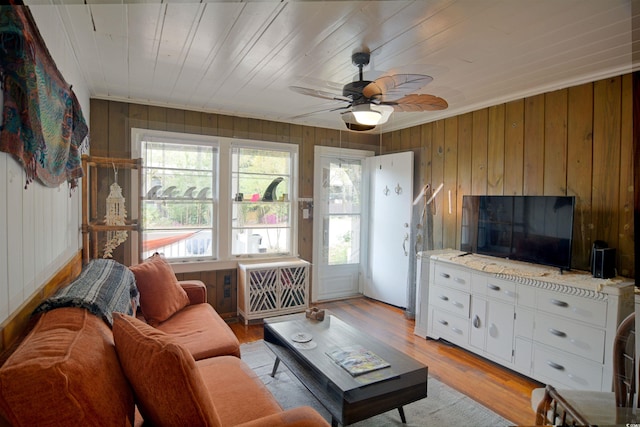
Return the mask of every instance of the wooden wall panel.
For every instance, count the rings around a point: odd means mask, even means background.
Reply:
[[[445,128],[444,121],[438,121],[433,124],[432,133],[432,185],[434,192],[444,181],[445,140]],[[433,200],[431,208],[433,228],[433,248],[443,248],[443,228],[444,196],[445,191],[444,187],[436,196]]]
[[[420,187],[421,187],[429,183],[431,190],[434,190],[431,174],[432,150],[432,133],[433,123],[428,123],[420,126],[421,132],[421,149],[418,155],[418,161],[420,165],[421,173],[421,183]]]
[[[131,150],[130,139],[131,127],[146,128],[165,131],[184,132],[199,134],[291,143],[299,145],[299,197],[313,198],[313,164],[314,146],[321,144],[375,150],[380,147],[380,138],[375,135],[300,126],[254,119],[221,115],[110,101],[92,100],[91,105],[94,113],[91,117],[92,140],[91,153],[109,156],[129,157]],[[199,272],[189,277],[199,276],[208,286],[209,300],[220,313],[230,316],[235,315],[235,270],[231,271],[234,275],[231,296],[225,296],[230,291],[221,284],[227,271],[218,272]],[[299,228],[298,251],[302,258],[312,261],[312,219],[303,219],[299,209]],[[100,180],[100,188],[98,202],[105,200],[112,175],[108,170]],[[130,245],[126,244],[118,248],[119,252],[114,253],[114,259],[127,263],[131,256],[125,251],[130,250]],[[126,188],[127,198],[131,197]]]
[[[592,162],[593,150],[593,84],[588,83],[568,89],[568,116],[567,139],[567,195],[574,195],[577,203],[574,212],[574,222],[572,264],[577,268],[585,270],[589,269],[590,257],[590,249],[593,241],[592,237],[593,229],[591,221]]]
[[[410,148],[411,149],[415,151],[417,149],[421,147],[421,126],[414,126],[416,127],[409,128]]]
[[[167,109],[163,107],[153,106],[148,106],[148,121],[149,129],[165,131],[167,130]],[[92,116],[92,123],[93,121],[93,114]]]
[[[166,111],[166,130],[172,132],[185,132],[185,112],[186,111],[172,108],[168,108]]]
[[[462,204],[463,196],[472,194],[472,177],[473,173],[472,169],[473,165],[472,156],[473,134],[473,114],[465,114],[458,117],[458,171],[456,191],[456,203],[458,208],[456,210],[456,239],[450,247],[459,247],[459,233],[461,229],[462,215]]]
[[[545,195],[572,195],[576,197],[572,267],[588,271],[591,246],[595,239],[602,239],[618,249],[617,267],[619,273],[629,277],[635,274],[634,220],[632,216],[635,174],[633,144],[633,79],[630,75],[599,81],[518,100],[457,116],[457,142],[449,128],[453,118],[440,120],[410,129],[411,135],[420,135],[420,149],[413,149],[415,137],[411,136],[411,148],[416,154],[416,167],[421,168],[416,180],[421,184],[429,182],[434,190],[444,181],[445,187],[435,200],[434,215],[429,217],[427,243],[428,248],[459,247],[458,236],[461,212],[456,212],[455,226],[448,216],[448,190],[452,190],[452,209],[460,211],[462,195],[466,194]],[[405,147],[406,129],[383,134],[381,152],[398,151]],[[455,178],[451,173],[455,155]]]
[[[246,139],[250,138],[249,125],[250,118],[238,117],[233,117],[232,119],[233,125],[232,130],[233,128],[233,138],[241,138]]]
[[[184,132],[188,133],[197,134],[203,134],[202,127],[202,119],[203,113],[199,112],[191,111],[184,111]]]
[[[458,137],[458,117],[444,119],[444,142],[445,146],[444,165],[444,186],[442,191],[444,199],[442,207],[443,217],[443,247],[456,247],[456,226],[457,202],[456,193],[458,177],[458,160],[459,156]]]
[[[400,143],[399,144],[399,151],[409,151],[414,147],[412,146],[411,133],[412,132],[411,128],[407,128],[400,131],[399,134]]]
[[[234,118],[230,116],[222,115],[218,115],[217,120],[217,136],[226,137],[234,137]]]
[[[472,133],[472,146],[471,144],[472,160],[471,170],[472,174],[472,194],[487,194],[487,182],[488,176],[487,172],[488,128],[488,109],[483,109],[473,112]]]
[[[488,108],[488,128],[487,132],[488,136],[487,147],[487,194],[492,195],[504,195],[504,173],[505,151],[505,104]]]
[[[128,109],[129,117],[128,115],[129,124],[131,128],[136,128],[147,129],[149,125],[148,123],[149,119],[149,111],[148,107],[143,105],[137,104],[130,104]],[[94,155],[92,151],[93,156]]]
[[[109,157],[109,146],[108,142],[109,132],[109,106],[110,102],[103,100],[96,100],[92,99],[90,105],[91,115],[90,138],[90,148],[92,155],[96,156],[105,157]]]
[[[504,170],[505,168],[504,191],[504,195],[522,195],[524,190],[524,100],[518,100],[506,104],[505,133],[505,151]]]
[[[201,122],[201,129],[203,135],[215,136],[219,135],[218,126],[218,115],[211,113],[202,113]]]
[[[633,182],[634,178],[633,139],[633,87],[632,74],[622,76],[621,99],[621,145],[620,183],[619,217],[618,233],[619,239],[617,252],[619,257],[618,264],[619,274],[629,277],[633,275],[634,261],[634,220],[633,211],[634,197]]]
[[[296,136],[300,143],[300,181],[299,196],[305,198],[313,198],[314,150],[314,141],[316,141],[316,128],[297,126],[293,126],[291,134]],[[311,261],[313,257],[313,207],[304,202],[299,205],[298,213],[299,217],[298,225],[299,224],[298,252],[303,259]],[[303,219],[302,214],[304,208],[310,208],[311,218],[307,219]]]
[[[544,189],[542,194],[547,195],[566,195],[567,185],[567,95],[568,91],[566,89],[556,91],[546,94],[544,110],[545,117],[544,121],[545,127],[544,142],[544,166],[543,185]]]
[[[603,240],[611,247],[617,247],[618,239],[618,218],[620,174],[620,162],[621,86],[621,78],[615,78],[594,82],[594,92],[593,179],[592,208],[592,220],[595,230],[594,239]]]
[[[539,95],[530,97],[525,100],[524,133],[524,176],[523,185],[524,195],[542,195],[544,191],[544,149],[545,145],[544,134],[544,95]]]
[[[214,114],[185,111],[181,114],[166,108],[95,100],[91,102],[92,154],[110,155],[110,150],[128,152],[130,126],[166,130],[169,123],[189,131],[210,135],[239,136],[299,144],[299,197],[313,197],[313,148],[320,144],[372,150],[382,153],[412,150],[416,155],[415,193],[427,182],[434,190],[444,181],[445,187],[435,199],[429,220],[431,248],[458,247],[461,196],[465,194],[575,194],[577,202],[574,233],[573,267],[587,270],[592,240],[602,239],[618,249],[619,271],[632,276],[635,272],[632,243],[631,202],[634,175],[631,128],[632,83],[630,75],[622,78],[609,79],[515,101],[413,128],[376,135],[324,129]],[[303,258],[312,260],[312,220],[302,220],[299,209],[299,252]],[[448,215],[448,190],[452,191],[452,221]]]

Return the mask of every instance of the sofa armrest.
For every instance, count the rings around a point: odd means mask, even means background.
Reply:
[[[314,427],[318,426],[327,427],[330,425],[317,411],[310,407],[306,406],[302,406],[267,416],[241,424],[236,427],[271,427],[277,425],[277,426],[306,427]]]
[[[192,305],[203,303],[207,303],[207,289],[205,285],[202,281],[198,280],[184,280],[178,282],[186,292],[190,301],[189,304]]]

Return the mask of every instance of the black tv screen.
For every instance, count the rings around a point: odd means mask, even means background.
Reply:
[[[461,239],[461,250],[469,252],[558,267],[562,269],[570,269],[571,261],[573,226],[573,219],[575,200],[574,196],[463,196]]]

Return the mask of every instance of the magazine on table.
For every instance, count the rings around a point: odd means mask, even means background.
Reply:
[[[377,370],[385,368],[391,365],[374,353],[360,346],[352,346],[337,349],[327,353],[328,356],[352,375],[356,376]]]

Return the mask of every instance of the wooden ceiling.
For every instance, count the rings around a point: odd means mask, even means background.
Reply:
[[[345,129],[338,112],[326,112],[292,120],[295,115],[344,105],[292,92],[290,84],[337,92],[341,86],[357,77],[357,69],[351,62],[351,54],[365,48],[371,51],[371,63],[365,69],[366,80],[390,73],[414,73],[432,75],[433,81],[417,91],[446,98],[450,108],[436,112],[398,112],[372,132],[385,132],[417,125],[523,97],[625,73],[640,69],[639,29],[632,27],[632,14],[638,14],[637,0],[459,0],[397,1],[158,1],[26,0],[36,16],[59,16],[92,97],[149,104],[340,129]]]

